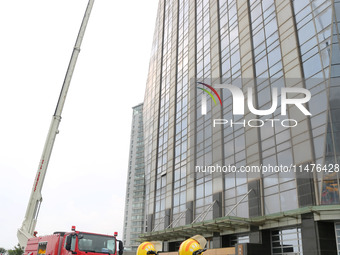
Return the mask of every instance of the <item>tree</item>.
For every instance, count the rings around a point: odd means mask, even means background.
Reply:
[[[8,250],[8,255],[22,255],[24,252],[23,247],[20,246],[20,244],[18,244],[13,248],[15,249],[12,249]]]
[[[6,254],[7,250],[4,248],[0,247],[0,254]]]

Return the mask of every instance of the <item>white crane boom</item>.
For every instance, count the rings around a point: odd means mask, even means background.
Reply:
[[[41,158],[31,193],[25,216],[24,220],[20,229],[18,230],[17,235],[19,243],[22,247],[26,247],[27,242],[29,238],[33,237],[40,207],[42,200],[41,192],[54,143],[56,136],[59,132],[58,129],[61,119],[61,115],[74,70],[80,50],[80,48],[84,35],[94,1],[95,0],[89,0],[76,41],[68,67],[63,84],[54,115],[53,115]]]

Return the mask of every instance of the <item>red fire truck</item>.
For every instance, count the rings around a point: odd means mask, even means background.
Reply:
[[[24,255],[69,255],[73,254],[82,255],[97,255],[101,254],[112,255],[123,255],[123,246],[121,241],[116,238],[119,233],[115,232],[114,236],[90,233],[80,231],[76,231],[75,227],[72,227],[72,232],[56,232],[52,235],[50,235],[39,237],[35,236],[29,239],[28,240]]]

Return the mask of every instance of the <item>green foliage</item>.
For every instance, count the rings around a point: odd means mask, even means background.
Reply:
[[[5,254],[7,251],[5,248],[0,247],[0,254]]]
[[[8,255],[22,255],[24,252],[23,247],[22,247],[18,244],[13,248],[15,249],[11,249],[7,251],[8,253]]]

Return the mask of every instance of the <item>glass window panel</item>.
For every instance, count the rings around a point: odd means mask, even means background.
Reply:
[[[181,169],[181,178],[185,178],[186,176],[186,168],[184,165]]]
[[[241,185],[237,187],[236,190],[237,196],[243,195],[247,193],[248,189],[247,191],[247,185]]]
[[[212,163],[212,153],[210,150],[208,153],[207,151],[204,158],[205,160],[205,165],[211,165]]]
[[[282,254],[282,249],[280,248],[274,248],[272,249],[273,253],[274,254]]]
[[[231,189],[229,189],[225,191],[225,194],[226,198],[234,198],[236,194],[235,191],[235,189],[233,188]]]
[[[303,9],[308,3],[309,5],[309,0],[295,0],[293,3],[295,13],[297,13]]]
[[[204,187],[202,183],[200,186],[199,184],[196,188],[196,194],[197,198],[202,198],[204,195]]]
[[[264,42],[265,39],[263,29],[261,30],[255,35],[253,37],[254,48],[255,48],[263,42]]]
[[[237,26],[232,29],[230,29],[230,35],[229,33],[230,38],[230,42],[233,42],[237,37],[238,39],[239,34],[238,32],[238,28]]]
[[[272,0],[267,0],[265,1],[261,1],[263,10],[269,9],[267,8],[271,6],[272,6],[274,1]]]
[[[205,196],[204,202],[205,200],[205,205],[207,205],[211,203],[212,203],[212,196],[211,195],[206,197]]]
[[[237,11],[235,2],[233,5],[229,6],[229,11],[228,9],[229,15],[229,17],[234,17],[232,16],[236,15]]]
[[[272,128],[269,126],[265,126],[260,129],[261,134],[261,138],[264,139],[266,139],[273,136],[274,135],[274,131],[273,128]],[[273,139],[272,137],[271,139]],[[274,143],[274,140],[273,141]]]
[[[269,196],[266,196],[264,200],[265,200],[265,212],[266,214],[270,214],[278,212],[280,212],[280,201],[278,193],[273,195]]]
[[[324,91],[316,95],[313,95],[313,97],[311,103],[309,104],[310,110],[313,115],[317,115],[317,114],[322,112],[326,110],[327,108],[327,96],[326,91]]]
[[[268,38],[267,38],[266,42],[268,46],[268,47],[273,44],[279,45],[277,44],[279,43],[274,43],[278,38],[278,33],[276,32],[273,34]]]
[[[257,62],[255,66],[256,66],[256,74],[259,75],[263,73],[264,71],[268,69],[267,60],[267,58],[265,57],[263,58]]]
[[[179,194],[174,194],[173,198],[174,196],[174,206],[178,206],[179,204]]]
[[[180,181],[175,181],[174,183],[174,187],[175,189],[180,187]]]
[[[182,153],[186,152],[187,150],[187,143],[185,142],[183,143],[182,144],[182,148],[181,149]]]
[[[297,27],[299,29],[309,21],[312,19],[311,9],[309,5],[306,5],[308,6],[301,11],[301,12],[296,15]]]
[[[180,171],[179,170],[175,170],[174,173],[174,180],[177,181],[180,179]]]
[[[266,45],[264,42],[254,50],[255,60],[256,63],[257,61],[265,56],[266,56],[267,52],[266,54]]]
[[[298,31],[299,38],[300,44],[302,44],[311,38],[316,34],[315,31],[314,25],[313,21],[310,21],[304,26],[300,29]]]
[[[224,147],[225,149],[225,155],[226,157],[230,156],[234,154],[234,150],[233,141],[228,141],[230,142],[225,143]]]
[[[282,77],[283,75],[282,69],[282,65],[281,61],[279,62],[272,67],[271,67],[269,71],[270,73],[270,77],[277,77],[275,78]]]
[[[212,194],[212,181],[209,181],[205,183],[205,196],[207,196]]]
[[[235,151],[238,152],[245,149],[245,139],[244,135],[242,135],[238,136],[235,140]]]
[[[268,53],[268,62],[270,67],[274,65],[276,63],[281,60],[281,54],[280,47],[276,47],[275,49]]]
[[[315,22],[317,30],[317,32],[319,32],[321,31],[331,24],[332,16],[332,8],[329,8],[322,13],[316,17]]]
[[[264,195],[267,196],[275,194],[279,192],[278,186],[273,186],[269,188],[265,188],[264,191]]]
[[[166,175],[162,176],[161,180],[162,184],[162,187],[165,187],[166,183]]]
[[[301,45],[301,54],[303,55],[312,48],[316,46],[317,45],[317,41],[316,37],[314,37],[312,38],[305,43]]]
[[[307,78],[312,76],[321,70],[320,56],[317,54],[303,63],[303,66],[306,79]]]
[[[231,57],[231,65],[233,66],[238,63],[240,62],[240,56],[238,51],[236,51]]]
[[[310,50],[303,55],[302,57],[302,61],[304,62],[308,59],[316,54],[318,54],[318,47],[316,46]]]
[[[297,194],[296,189],[295,189],[284,192],[281,192],[280,195],[281,205],[282,211],[286,211],[291,210],[298,208],[297,198]]]
[[[258,103],[260,107],[264,105],[269,102],[270,102],[271,98],[271,92],[269,87],[266,88],[262,90],[258,93]]]
[[[237,162],[238,162],[242,160],[244,160],[246,155],[245,154],[245,150],[243,150],[241,151],[237,153],[236,152],[235,159]]]
[[[283,191],[292,189],[296,189],[296,183],[295,179],[284,183],[282,183],[280,185],[280,190]]]
[[[198,132],[197,135],[197,143],[199,143],[203,141],[203,130],[202,130]]]
[[[222,72],[225,76],[226,72],[228,72],[230,69],[230,60],[229,59],[223,63],[222,64]]]
[[[282,143],[286,141],[290,138],[290,130],[286,130],[276,135],[276,144],[278,144]]]
[[[263,164],[271,165],[274,166],[272,165],[277,165],[277,162],[275,154],[274,156],[271,156],[263,159]]]
[[[277,31],[277,23],[275,18],[271,20],[265,25],[265,31],[267,39],[271,34],[272,34]]]
[[[225,178],[226,185],[226,189],[232,188],[235,187],[235,174],[227,174]]]
[[[276,174],[269,176],[265,178],[264,179],[264,186],[265,188],[268,187],[276,185],[278,185],[278,175]]]

